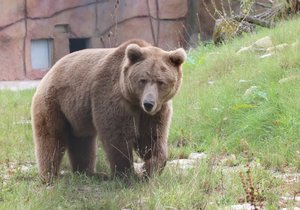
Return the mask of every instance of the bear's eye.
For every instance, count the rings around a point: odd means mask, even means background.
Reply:
[[[157,81],[158,86],[164,86],[165,84],[165,82],[161,81]]]
[[[147,80],[145,79],[140,79],[139,82],[141,85],[145,85],[147,82]]]

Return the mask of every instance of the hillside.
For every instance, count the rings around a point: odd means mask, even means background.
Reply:
[[[185,66],[184,84],[181,92],[175,101],[175,113],[171,135],[171,142],[176,143],[183,140],[185,145],[193,150],[203,151],[210,150],[214,153],[233,153],[238,155],[243,153],[245,149],[265,166],[275,168],[279,170],[290,165],[300,170],[300,77],[300,19],[281,23],[274,29],[269,30],[265,29],[254,35],[249,35],[219,47],[209,46],[201,46],[189,54],[188,61]],[[258,40],[267,36],[269,36],[274,46],[280,45],[284,47],[266,52],[262,47],[255,51],[237,53],[241,48],[252,45]],[[272,55],[268,57],[270,51]],[[265,58],[260,58],[265,55]]]

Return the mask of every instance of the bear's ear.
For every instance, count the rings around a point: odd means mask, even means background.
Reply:
[[[126,56],[132,64],[137,62],[143,59],[144,56],[142,51],[141,47],[136,44],[129,44],[126,49],[125,54]]]
[[[169,56],[170,60],[174,65],[178,66],[180,65],[186,60],[187,56],[185,50],[182,48],[178,48],[180,49],[177,49],[173,51],[170,52]]]

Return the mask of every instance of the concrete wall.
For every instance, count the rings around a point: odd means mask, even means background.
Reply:
[[[47,71],[43,71],[32,69],[31,58],[31,40],[38,39],[53,39],[53,63],[65,55],[69,53],[69,38],[90,38],[90,47],[114,47],[127,40],[133,38],[140,38],[165,49],[172,49],[183,45],[185,16],[188,14],[187,0],[75,0],[69,1],[61,0],[0,0],[0,80],[13,80],[36,79],[42,78]],[[60,26],[66,26],[66,31],[61,30]]]
[[[198,43],[199,33],[202,40],[207,40],[211,38],[214,22],[214,18],[210,16],[201,3],[203,1],[207,2],[209,8],[214,14],[214,9],[211,4],[211,0],[68,0],[0,0],[0,80],[15,80],[38,79],[42,78],[49,69],[40,70],[32,68],[31,57],[31,41],[37,39],[51,39],[53,43],[52,59],[52,64],[65,55],[69,53],[69,38],[89,38],[89,47],[95,48],[102,47],[114,47],[127,40],[133,38],[141,38],[155,45],[168,50],[180,47],[196,46]],[[218,8],[220,6],[219,0],[216,0]],[[239,4],[233,7],[238,8]]]
[[[24,52],[24,38],[25,34],[24,17],[24,2],[17,0],[2,0],[0,3],[0,58],[0,79],[8,80],[11,79],[24,79],[24,67],[25,63]]]

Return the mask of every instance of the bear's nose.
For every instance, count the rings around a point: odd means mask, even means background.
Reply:
[[[146,111],[149,111],[147,112],[151,111],[154,106],[154,102],[152,101],[145,101],[144,100],[143,105]]]

